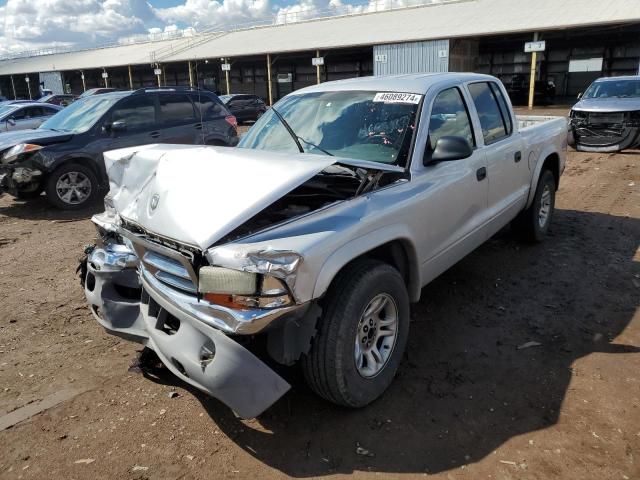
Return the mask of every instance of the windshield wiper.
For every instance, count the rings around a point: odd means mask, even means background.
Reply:
[[[304,149],[300,143],[298,137],[292,129],[288,123],[283,117],[275,108],[271,107],[271,109],[277,117],[281,122],[296,144],[298,148],[300,153],[304,153]]]
[[[307,144],[317,149],[330,156],[334,156],[334,154],[333,154],[319,146],[307,140],[302,137],[296,135],[297,138],[306,144]]]

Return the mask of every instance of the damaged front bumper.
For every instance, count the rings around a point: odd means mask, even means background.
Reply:
[[[27,167],[8,165],[0,165],[0,194],[4,193],[8,193],[14,196],[18,196],[19,192],[32,191],[37,190],[40,186],[43,173],[40,169]]]
[[[579,151],[607,153],[616,152],[640,147],[640,112],[616,112],[612,113],[572,111],[569,127],[568,144]]]
[[[154,351],[170,371],[186,382],[223,402],[243,418],[252,418],[260,414],[289,390],[290,385],[257,357],[228,335],[262,331],[286,317],[296,316],[305,306],[298,306],[269,310],[236,311],[198,301],[196,297],[173,289],[157,279],[140,265],[131,245],[126,246],[116,242],[107,242],[92,251],[88,257],[85,294],[96,320],[110,333],[141,343]]]

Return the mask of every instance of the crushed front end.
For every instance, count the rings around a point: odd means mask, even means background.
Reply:
[[[640,111],[625,111],[607,112],[599,111],[595,112],[578,110],[573,109],[570,115],[569,144],[578,151],[597,152],[613,152],[640,147]]]
[[[121,221],[117,214],[108,211],[93,218],[99,233],[98,243],[88,255],[86,268],[85,295],[96,320],[110,333],[140,343],[153,350],[168,369],[179,378],[223,402],[243,418],[255,417],[276,402],[291,386],[250,350],[263,339],[282,336],[274,333],[287,331],[291,325],[303,326],[309,309],[307,304],[296,304],[285,290],[285,282],[265,281],[264,276],[255,275],[261,284],[254,287],[260,291],[250,292],[250,278],[243,276],[244,272],[230,270],[206,279],[201,278],[200,271],[210,269],[205,254],[196,248],[153,235],[131,224]],[[219,291],[213,297],[202,289]],[[240,295],[230,292],[244,288]]]

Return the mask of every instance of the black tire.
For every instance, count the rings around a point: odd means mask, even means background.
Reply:
[[[95,202],[99,195],[99,184],[96,175],[89,167],[76,163],[68,163],[63,165],[47,176],[45,190],[47,199],[53,206],[65,210],[78,210],[86,207]],[[82,201],[78,201],[78,194],[73,195],[68,203],[59,195],[56,187],[58,180],[68,174],[72,174],[77,173],[82,175],[88,180],[89,188],[83,187],[81,189],[82,193],[86,194]]]
[[[355,408],[365,406],[380,397],[391,383],[396,374],[405,350],[409,331],[409,299],[403,278],[397,270],[389,265],[376,260],[362,259],[354,262],[343,270],[335,280],[326,295],[323,306],[324,311],[309,353],[303,356],[301,363],[305,378],[310,388],[323,398],[336,404]],[[394,300],[398,319],[395,342],[387,359],[381,369],[375,376],[367,378],[361,375],[356,367],[355,352],[355,342],[358,337],[359,321],[370,301],[380,294],[387,294]]]
[[[533,201],[529,208],[520,213],[517,218],[513,221],[512,226],[517,236],[523,241],[533,243],[542,242],[547,234],[551,223],[555,205],[556,181],[553,174],[550,170],[544,169],[540,176]],[[543,224],[541,218],[542,200],[545,190],[549,192],[550,196],[550,200],[549,211]]]

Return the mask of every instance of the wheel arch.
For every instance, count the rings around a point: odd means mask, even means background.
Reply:
[[[561,172],[561,166],[560,155],[555,151],[544,151],[538,159],[545,159],[537,162],[532,179],[526,206],[527,209],[532,204],[540,176],[544,170],[550,170],[554,176],[556,187],[556,191],[559,187]]]
[[[400,235],[392,230],[387,232],[381,231],[372,232],[345,245],[328,257],[321,270],[315,285],[313,297],[317,298],[325,294],[329,287],[344,269],[355,261],[365,258],[376,259],[388,264],[397,269],[403,278],[411,302],[419,301],[421,291],[420,270],[415,247],[409,235],[404,234]]]

